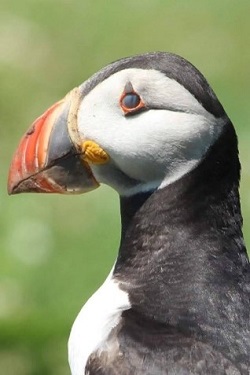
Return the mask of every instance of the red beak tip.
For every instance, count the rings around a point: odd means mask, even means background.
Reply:
[[[19,188],[19,182],[9,180],[7,185],[7,189],[8,195],[14,195],[22,192]]]

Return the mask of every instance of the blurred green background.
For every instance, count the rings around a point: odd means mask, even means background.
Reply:
[[[84,0],[78,1],[56,0],[1,0],[0,11],[0,68],[1,82],[0,105],[0,153],[1,157],[0,196],[0,373],[8,375],[59,375],[69,374],[67,359],[67,340],[72,323],[84,302],[104,280],[114,261],[119,241],[119,203],[117,195],[105,186],[85,196],[69,196],[24,195],[8,197],[6,191],[6,180],[11,156],[21,136],[32,121],[48,107],[107,63],[122,57],[148,51],[162,50],[175,52],[187,58],[203,72],[219,97],[238,131],[243,172],[241,188],[246,241],[250,246],[250,196],[248,187],[250,182],[250,151],[249,147],[250,133],[249,121],[250,115],[250,78],[249,71],[250,61],[249,24],[250,0],[170,1],[129,0],[125,1]]]

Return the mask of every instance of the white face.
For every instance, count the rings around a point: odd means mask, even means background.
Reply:
[[[211,144],[216,140],[222,129],[223,119],[218,119],[204,109],[192,94],[181,85],[174,80],[170,79],[158,70],[126,69],[114,74],[100,83],[83,98],[78,113],[78,127],[82,140],[92,140],[101,146],[110,155],[110,161],[103,165],[91,165],[94,175],[99,182],[107,184],[113,187],[121,194],[128,195],[169,184],[194,168],[206,152]],[[121,108],[120,100],[127,84],[132,85],[133,89],[141,98],[148,109],[132,116],[126,116]]]

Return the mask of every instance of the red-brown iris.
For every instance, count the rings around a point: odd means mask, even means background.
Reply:
[[[140,96],[134,91],[130,92],[124,92],[120,100],[120,105],[122,109],[125,114],[129,114],[134,113],[140,110],[145,107],[145,106]]]

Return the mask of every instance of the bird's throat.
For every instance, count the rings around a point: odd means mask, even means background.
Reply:
[[[133,308],[148,318],[173,325],[186,321],[197,321],[197,316],[205,313],[211,296],[222,301],[225,290],[215,287],[214,280],[220,281],[222,285],[227,285],[231,277],[241,277],[242,267],[248,267],[248,261],[242,235],[242,219],[241,215],[238,190],[239,178],[239,163],[237,153],[237,140],[230,122],[218,140],[212,147],[198,167],[172,184],[154,192],[139,194],[133,197],[121,198],[122,236],[118,257],[114,273],[124,284],[124,288],[129,294]]]
[[[153,193],[153,191],[148,191],[150,192],[144,192],[136,194],[132,196],[120,196],[120,201],[121,223],[121,246],[125,238],[125,236],[128,230],[129,226],[133,223],[133,219],[136,213],[137,213],[147,200]]]

